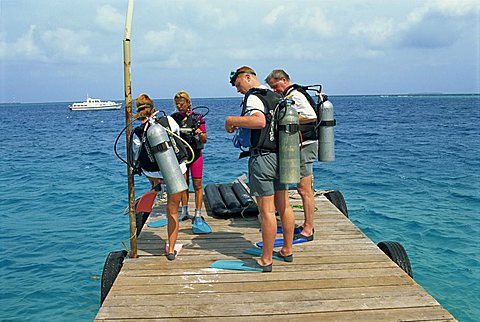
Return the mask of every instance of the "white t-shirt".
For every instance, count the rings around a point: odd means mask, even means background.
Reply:
[[[292,107],[302,116],[309,119],[316,120],[317,117],[315,111],[308,101],[304,94],[295,89],[294,89],[288,92],[288,94],[293,94],[292,100],[294,101],[294,105]],[[307,140],[303,142],[303,144],[304,145],[310,144],[316,142],[316,140]]]
[[[249,95],[246,102],[246,111],[245,115],[250,115],[261,112],[266,113],[265,107],[262,101],[255,95]],[[267,87],[263,85],[262,85],[257,88],[263,89],[267,89]]]
[[[138,159],[140,153],[141,139],[142,138],[138,137],[134,132],[132,140],[132,145],[133,155],[134,159]],[[170,128],[172,132],[178,135],[180,135],[180,129],[178,124],[172,117],[168,116],[167,115],[167,119],[169,123]],[[142,168],[142,172],[148,177],[157,178],[163,178],[162,172],[158,171],[147,171],[143,169]],[[186,164],[187,163],[183,162],[179,164],[182,174],[184,174],[187,170]]]
[[[304,94],[303,94],[297,90],[293,89],[289,94],[293,94],[292,100],[294,101],[294,105],[293,106],[301,116],[302,116],[309,119],[316,120],[317,117],[315,112],[313,108],[308,101]]]

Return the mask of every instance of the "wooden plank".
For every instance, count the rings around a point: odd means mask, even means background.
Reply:
[[[213,231],[210,235],[192,235],[190,221],[181,222],[178,242],[185,246],[178,258],[173,263],[166,260],[164,250],[167,228],[154,228],[144,227],[138,241],[140,258],[126,259],[122,269],[96,317],[96,321],[135,320],[149,321],[189,320],[228,321],[233,320],[256,321],[271,319],[277,321],[320,320],[324,321],[343,320],[375,320],[379,321],[402,320],[455,321],[453,317],[381,251],[348,219],[323,196],[316,196],[315,233],[314,241],[294,246],[294,263],[274,261],[274,272],[266,274],[255,272],[220,270],[207,267],[218,259],[253,260],[257,257],[243,254],[244,250],[254,246],[261,237],[257,218],[207,219]],[[149,221],[154,221],[165,210],[161,206],[152,212]],[[291,192],[292,204],[301,204],[299,196]],[[296,219],[301,222],[303,214],[302,209],[295,209]]]
[[[133,305],[113,307],[108,306],[104,306],[99,314],[98,318],[104,318],[108,316],[114,318],[120,318],[127,316],[132,318],[181,317],[195,316],[196,317],[215,317],[234,316],[239,317],[262,316],[273,316],[295,314],[302,314],[328,312],[375,310],[397,308],[401,308],[438,306],[439,305],[428,296],[405,296],[389,298],[380,296],[375,298],[319,300],[295,301],[294,304],[290,301],[263,302],[243,303],[237,299],[234,303],[212,304],[197,304],[193,301],[186,299],[182,300],[175,296],[177,305],[173,306],[169,303],[164,302],[156,305]]]
[[[195,317],[195,321],[251,321],[253,322],[271,320],[283,322],[284,321],[375,321],[455,321],[447,311],[440,307],[429,307],[425,308],[397,308],[374,310],[350,311],[324,312],[295,315],[291,314],[268,316],[228,317],[230,316],[218,317]],[[186,318],[177,317],[173,319],[164,318],[160,319],[129,319],[129,321],[143,321],[147,322],[154,321],[174,321],[191,320],[190,316]],[[98,320],[101,321],[125,321],[122,319]]]

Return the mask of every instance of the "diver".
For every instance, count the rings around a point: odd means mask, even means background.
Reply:
[[[229,134],[239,129],[250,133],[249,146],[249,157],[248,166],[250,193],[256,198],[261,220],[261,229],[263,245],[261,258],[255,265],[264,272],[271,272],[273,255],[283,258],[287,262],[293,262],[293,241],[295,217],[289,203],[288,190],[288,184],[281,183],[279,179],[278,152],[278,146],[275,140],[270,140],[270,132],[272,121],[271,112],[280,100],[281,96],[269,90],[257,80],[255,71],[249,67],[243,66],[230,73],[230,84],[235,87],[238,92],[244,95],[242,106],[242,112],[240,116],[227,116],[225,120],[225,129]],[[273,251],[275,238],[277,233],[277,222],[274,210],[278,210],[281,219],[284,241],[283,247],[277,252]]]
[[[265,79],[273,91],[285,95],[293,94],[294,107],[299,114],[300,128],[302,135],[302,143],[300,155],[300,181],[297,185],[297,190],[301,197],[304,211],[304,221],[299,228],[300,232],[296,234],[294,239],[304,238],[310,241],[314,239],[314,204],[313,181],[313,162],[317,159],[318,143],[318,137],[316,133],[316,124],[317,116],[315,110],[315,103],[306,91],[303,91],[292,83],[289,76],[284,70],[275,69]]]
[[[188,204],[189,194],[187,190],[182,196],[182,220],[192,219],[192,231],[196,234],[201,234],[210,233],[211,229],[202,216],[203,196],[202,182],[203,170],[203,156],[202,151],[207,140],[206,124],[203,115],[192,110],[192,104],[189,94],[185,91],[180,91],[174,95],[174,104],[178,111],[170,115],[177,123],[180,127],[180,136],[192,147],[193,153],[193,162],[187,164],[187,170],[185,174],[185,179],[188,186],[190,175],[192,177],[195,200],[194,216],[192,218],[188,212]],[[188,159],[192,159],[191,154]]]
[[[141,173],[146,175],[153,187],[159,183],[164,177],[154,156],[149,141],[150,139],[148,130],[151,126],[148,119],[155,115],[154,101],[146,94],[142,94],[137,97],[135,101],[137,112],[133,117],[142,121],[142,124],[136,127],[133,131],[131,141],[131,148],[134,171],[137,166],[141,169]],[[168,241],[167,260],[174,260],[177,255],[175,248],[179,228],[178,211],[182,195],[186,192],[184,190],[177,192],[167,185],[167,216],[168,222],[167,226],[168,236]],[[182,175],[186,173],[187,169],[185,162],[187,158],[186,148],[178,141],[176,145],[178,149],[176,156],[177,162],[173,166],[178,166],[180,169],[180,179],[183,180]],[[165,128],[169,128],[174,133],[179,134],[179,128],[177,123],[169,116],[164,116],[156,119],[156,121]],[[171,168],[172,172],[177,169]],[[185,184],[185,189],[189,190]]]

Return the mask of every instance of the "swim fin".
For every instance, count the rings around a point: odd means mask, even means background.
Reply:
[[[157,228],[167,226],[168,222],[168,219],[166,218],[161,218],[157,220],[152,222],[147,223],[147,226],[151,228]]]
[[[275,239],[274,243],[274,247],[282,247],[284,244],[284,239],[282,238],[278,239]],[[307,242],[309,241],[305,238],[298,238],[300,239],[295,239],[293,240],[293,244],[298,244]],[[263,242],[257,242],[256,245],[258,247],[263,247]]]
[[[301,226],[295,225],[294,232],[294,234],[300,234],[303,229],[303,227]],[[277,224],[277,234],[283,233],[283,231],[282,226]]]
[[[138,213],[143,212],[150,213],[153,207],[154,202],[158,192],[153,189],[149,191],[148,191],[141,196],[138,200],[135,205],[135,212]]]
[[[168,222],[168,219],[166,218],[159,218],[161,219],[147,223],[147,226],[151,228],[157,228],[167,226]],[[180,222],[186,219],[181,215],[183,214],[178,214],[179,223]]]
[[[208,234],[212,232],[212,230],[210,226],[206,222],[203,217],[199,216],[197,216],[192,219],[192,230],[194,234]]]
[[[260,267],[255,267],[255,265],[249,265],[249,263],[243,261],[227,260],[218,260],[209,266],[209,268],[213,268],[231,270],[253,271],[263,272],[262,271],[264,270]]]
[[[257,247],[254,247],[247,249],[242,252],[249,255],[257,256],[261,256],[262,254],[262,249]],[[273,259],[281,261],[285,261],[285,259],[281,257],[274,255],[272,255],[272,259]]]

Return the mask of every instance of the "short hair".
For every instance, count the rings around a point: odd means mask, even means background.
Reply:
[[[241,66],[243,67],[239,67],[236,71],[232,71],[231,70],[229,79],[232,86],[235,86],[235,82],[239,75],[242,74],[249,74],[256,78],[256,71],[251,68],[247,66]]]
[[[236,71],[237,73],[240,72],[246,72],[250,73],[255,76],[256,74],[255,70],[247,66],[241,66],[243,67],[239,67]]]
[[[282,78],[286,78],[289,82],[290,81],[290,77],[289,76],[284,70],[280,69],[276,69],[272,71],[271,71],[265,79],[265,82],[268,83],[272,79],[278,81]]]

